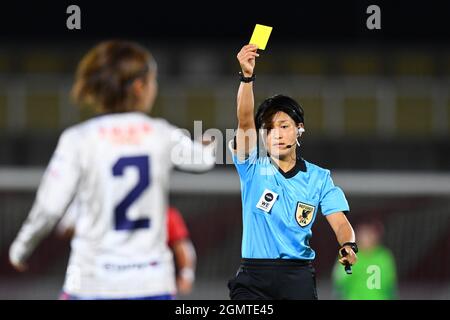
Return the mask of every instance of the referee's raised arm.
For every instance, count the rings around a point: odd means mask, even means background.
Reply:
[[[256,145],[256,132],[254,118],[254,104],[253,83],[254,77],[255,59],[259,56],[256,45],[245,45],[240,51],[237,56],[241,69],[241,81],[237,96],[237,108],[238,128],[236,136],[236,141],[235,150],[239,156],[244,156],[245,158]]]

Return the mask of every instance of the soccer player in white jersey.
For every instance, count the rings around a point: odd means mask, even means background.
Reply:
[[[147,115],[153,104],[157,91],[156,64],[149,52],[136,43],[123,41],[107,41],[99,44],[86,54],[79,64],[73,88],[73,95],[77,104],[88,104],[100,111],[98,116],[67,129],[62,133],[55,151],[41,181],[33,207],[10,249],[10,261],[15,268],[21,271],[26,270],[26,261],[41,239],[51,231],[72,200],[76,198],[78,215],[63,291],[71,299],[170,299],[175,292],[174,269],[172,256],[167,244],[167,229],[166,220],[169,174],[175,165],[178,169],[201,172],[211,169],[215,165],[214,144],[206,145],[193,141],[165,120],[152,118]]]

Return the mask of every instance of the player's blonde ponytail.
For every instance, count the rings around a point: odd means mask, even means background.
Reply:
[[[126,41],[106,41],[99,44],[89,51],[82,59],[78,65],[75,78],[75,82],[72,89],[72,96],[75,102],[79,105],[85,105],[94,106],[98,111],[105,112],[118,112],[131,111],[139,109],[139,99],[130,87],[133,81],[140,78],[145,82],[149,73],[156,71],[156,64],[150,53],[147,50],[135,43]]]

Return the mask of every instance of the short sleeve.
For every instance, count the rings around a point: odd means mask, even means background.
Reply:
[[[257,155],[257,148],[255,147],[245,158],[238,155],[234,147],[234,140],[230,140],[229,145],[229,149],[232,155],[232,159],[235,166],[239,175],[242,180],[246,180],[252,177],[254,173],[258,158]]]
[[[175,207],[170,207],[168,210],[167,224],[168,230],[168,244],[173,245],[177,241],[182,240],[189,237],[188,230],[182,217],[179,211]]]
[[[342,189],[337,186],[335,186],[329,171],[327,171],[323,187],[322,188],[320,198],[320,205],[322,213],[324,216],[341,211],[345,213],[348,213],[350,209],[346,198]]]

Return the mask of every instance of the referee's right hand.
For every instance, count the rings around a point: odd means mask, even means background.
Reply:
[[[254,69],[255,65],[255,58],[260,56],[257,52],[258,47],[256,45],[250,44],[248,45],[243,46],[239,53],[237,54],[237,58],[240,64],[243,73],[245,77],[251,77],[253,74]]]

